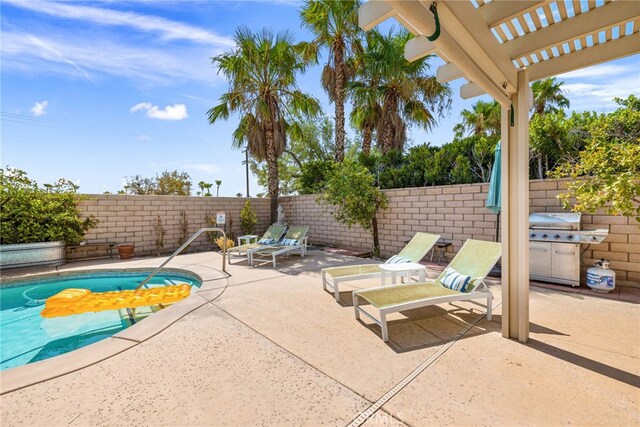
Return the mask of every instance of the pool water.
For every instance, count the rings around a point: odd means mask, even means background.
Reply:
[[[67,288],[82,288],[97,292],[134,289],[150,272],[131,272],[101,271],[26,281],[0,287],[0,370],[11,368],[46,359],[69,352],[109,337],[123,330],[159,309],[158,307],[140,307],[135,310],[135,317],[129,309],[113,310],[45,319],[40,315],[46,299]],[[172,271],[158,274],[148,283],[150,287],[185,283],[198,287],[202,284],[195,275]]]

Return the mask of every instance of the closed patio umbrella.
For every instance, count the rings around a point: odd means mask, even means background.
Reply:
[[[500,212],[501,210],[501,183],[500,185],[501,177],[501,142],[499,141],[495,149],[495,157],[490,178],[489,187],[486,204],[487,209],[498,215],[496,222],[496,234],[495,241],[498,242]]]

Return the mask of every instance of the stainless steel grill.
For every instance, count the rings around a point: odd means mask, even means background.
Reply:
[[[598,244],[608,236],[608,230],[604,229],[590,230],[581,230],[581,213],[563,213],[532,213],[529,217],[530,276],[532,279],[570,285],[575,287],[580,285],[580,243]]]

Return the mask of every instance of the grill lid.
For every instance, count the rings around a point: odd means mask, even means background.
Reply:
[[[581,213],[566,213],[568,212],[552,213],[548,212],[544,213],[531,213],[529,216],[529,229],[542,229],[565,230],[581,230]]]

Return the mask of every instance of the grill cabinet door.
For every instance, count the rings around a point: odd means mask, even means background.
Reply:
[[[554,278],[566,280],[575,282],[579,285],[580,273],[580,244],[562,243],[555,243],[552,248],[552,275]]]
[[[551,276],[551,243],[545,242],[538,242],[534,241],[529,243],[530,276],[549,277]]]

